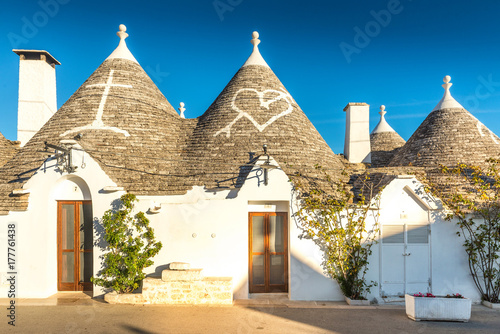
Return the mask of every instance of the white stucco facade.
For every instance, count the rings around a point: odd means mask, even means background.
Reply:
[[[174,196],[138,196],[137,211],[145,211],[157,238],[164,246],[154,260],[154,265],[146,270],[147,274],[160,273],[171,262],[189,262],[192,268],[203,268],[205,276],[233,277],[234,299],[249,299],[248,266],[249,212],[286,212],[288,219],[288,268],[289,298],[297,300],[339,300],[343,298],[335,282],[324,276],[321,264],[322,254],[311,241],[298,239],[300,232],[295,225],[290,208],[292,190],[286,174],[278,168],[269,170],[268,185],[265,185],[261,168],[254,168],[242,188],[236,190],[208,191],[201,187],[195,187],[184,195]],[[57,293],[57,200],[91,200],[94,220],[94,239],[93,266],[95,275],[101,267],[102,226],[98,220],[125,191],[107,192],[102,188],[116,185],[90,156],[82,151],[73,150],[73,164],[85,163],[85,168],[79,167],[73,174],[62,173],[54,160],[48,160],[22,188],[31,192],[28,211],[10,213],[0,217],[0,225],[16,224],[16,243],[17,293],[20,298],[44,298]],[[9,286],[6,281],[7,272],[1,272],[0,294],[6,295]],[[7,239],[5,233],[1,233],[0,247],[6,248]],[[94,287],[94,296],[104,293],[100,287]],[[7,259],[3,257],[0,263],[1,268],[7,268]],[[151,213],[151,207],[161,208],[158,213]]]
[[[440,201],[425,192],[423,185],[414,176],[399,176],[386,186],[383,190],[380,197],[380,212],[379,222],[380,230],[378,243],[374,245],[367,276],[367,280],[377,282],[377,286],[373,287],[369,298],[398,297],[406,293],[429,292],[435,295],[445,295],[455,293],[459,293],[476,302],[480,302],[480,296],[474,284],[469,270],[466,252],[462,245],[464,240],[457,236],[458,227],[455,221],[446,221],[444,212]],[[403,236],[398,235],[404,230]]]
[[[239,190],[207,191],[201,187],[195,187],[183,196],[140,196],[136,209],[146,213],[157,238],[163,243],[163,248],[154,259],[154,265],[146,270],[148,274],[159,273],[171,262],[189,262],[192,268],[202,268],[206,276],[232,277],[234,299],[249,299],[249,231],[249,212],[286,212],[288,219],[288,260],[289,298],[293,300],[342,300],[343,296],[336,283],[324,275],[322,265],[322,253],[312,241],[299,238],[301,232],[295,223],[290,203],[293,203],[291,186],[285,173],[279,169],[270,169],[268,186],[264,185],[262,169],[255,168]],[[469,273],[466,256],[461,239],[456,236],[457,228],[453,222],[445,221],[439,201],[435,201],[423,192],[423,187],[414,177],[404,176],[395,179],[382,191],[380,205],[381,236],[374,247],[366,280],[378,282],[367,297],[378,300],[407,292],[430,292],[436,294],[460,293],[479,302],[479,297]],[[82,151],[73,151],[73,161],[77,165],[83,160],[86,165],[71,174],[61,173],[54,160],[47,161],[23,188],[30,191],[30,205],[26,212],[12,212],[6,216],[0,216],[0,224],[4,226],[14,223],[16,227],[16,263],[18,275],[17,289],[19,297],[45,298],[57,292],[57,200],[91,200],[94,220],[94,238],[93,268],[95,275],[101,267],[101,248],[102,230],[99,219],[124,192],[104,192],[103,187],[116,186],[93,159]],[[398,255],[389,247],[405,247],[397,243],[386,245],[383,232],[386,225],[395,226],[429,226],[429,242],[419,249],[414,247],[410,256]],[[412,284],[414,275],[429,275],[428,291],[425,285]],[[0,293],[6,296],[8,285],[6,281],[7,273],[3,271]],[[1,231],[0,247],[6,248],[6,235]],[[389,251],[398,259],[387,263]],[[94,295],[103,294],[102,288],[94,287]],[[6,257],[0,260],[1,268],[7,268]],[[150,213],[153,207],[160,208],[158,213]],[[406,262],[402,267],[399,263],[402,257]],[[403,283],[397,281],[398,276],[403,278]],[[406,244],[409,248],[415,245]]]

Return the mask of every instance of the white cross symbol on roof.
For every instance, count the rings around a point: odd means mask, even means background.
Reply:
[[[96,118],[91,125],[84,126],[75,128],[67,131],[60,135],[61,137],[66,135],[72,133],[78,132],[82,130],[88,130],[92,129],[99,130],[108,130],[120,133],[127,137],[131,135],[127,131],[114,127],[105,126],[102,120],[104,109],[109,92],[111,87],[134,88],[131,85],[113,84],[113,76],[114,70],[111,70],[108,79],[106,83],[87,85],[86,87],[105,87],[102,96],[96,116]]]

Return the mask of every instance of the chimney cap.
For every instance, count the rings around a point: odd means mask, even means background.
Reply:
[[[344,111],[346,111],[350,108],[348,107],[355,106],[369,106],[369,104],[363,102],[359,103],[351,102],[352,103],[348,103],[344,109],[342,110]]]
[[[61,65],[61,63],[52,56],[48,51],[44,50],[37,50],[17,49],[16,49],[11,50],[19,56],[24,55],[29,55],[34,56],[41,55],[45,55],[45,59],[47,63],[51,65],[53,64],[57,65]],[[34,59],[33,57],[29,57],[30,59]],[[42,59],[39,56],[38,59]]]

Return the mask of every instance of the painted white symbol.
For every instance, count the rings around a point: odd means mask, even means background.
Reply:
[[[482,137],[484,137],[487,135],[483,133],[482,128],[483,127],[487,128],[478,120],[477,124],[477,128],[479,133]],[[498,145],[500,143],[497,140],[496,136],[491,130],[487,129],[492,140]]]
[[[107,98],[111,87],[133,88],[133,86],[129,85],[113,84],[113,76],[114,70],[111,70],[108,78],[107,83],[88,85],[86,87],[105,87],[95,119],[92,124],[80,127],[75,128],[67,131],[59,136],[61,137],[69,134],[78,132],[82,130],[88,130],[92,129],[97,130],[107,130],[116,132],[121,133],[126,137],[131,135],[125,130],[120,129],[115,127],[110,127],[103,124],[102,118]]]
[[[271,89],[260,92],[255,89],[245,88],[238,91],[233,97],[231,105],[234,110],[238,112],[238,114],[234,120],[225,127],[214,134],[214,137],[225,131],[227,137],[230,137],[231,128],[237,121],[243,117],[245,117],[252,122],[253,125],[261,132],[268,126],[274,122],[278,119],[292,112],[293,108],[292,103],[293,99],[289,93],[288,93],[281,87],[282,91],[274,90]],[[243,111],[236,106],[236,99],[239,93],[244,91],[250,91],[254,92],[259,96],[260,106],[265,108],[269,110],[271,104],[279,100],[284,101],[288,104],[288,108],[284,111],[272,117],[265,123],[261,125],[249,114],[247,112]],[[264,101],[264,97],[266,93],[276,93],[279,95],[274,98]]]

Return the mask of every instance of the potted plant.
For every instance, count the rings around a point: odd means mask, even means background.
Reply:
[[[457,293],[441,297],[434,296],[430,293],[425,294],[419,293],[414,295],[406,294],[405,297],[405,303],[406,313],[409,318],[415,321],[427,320],[452,321],[468,322],[471,314],[471,300]]]

